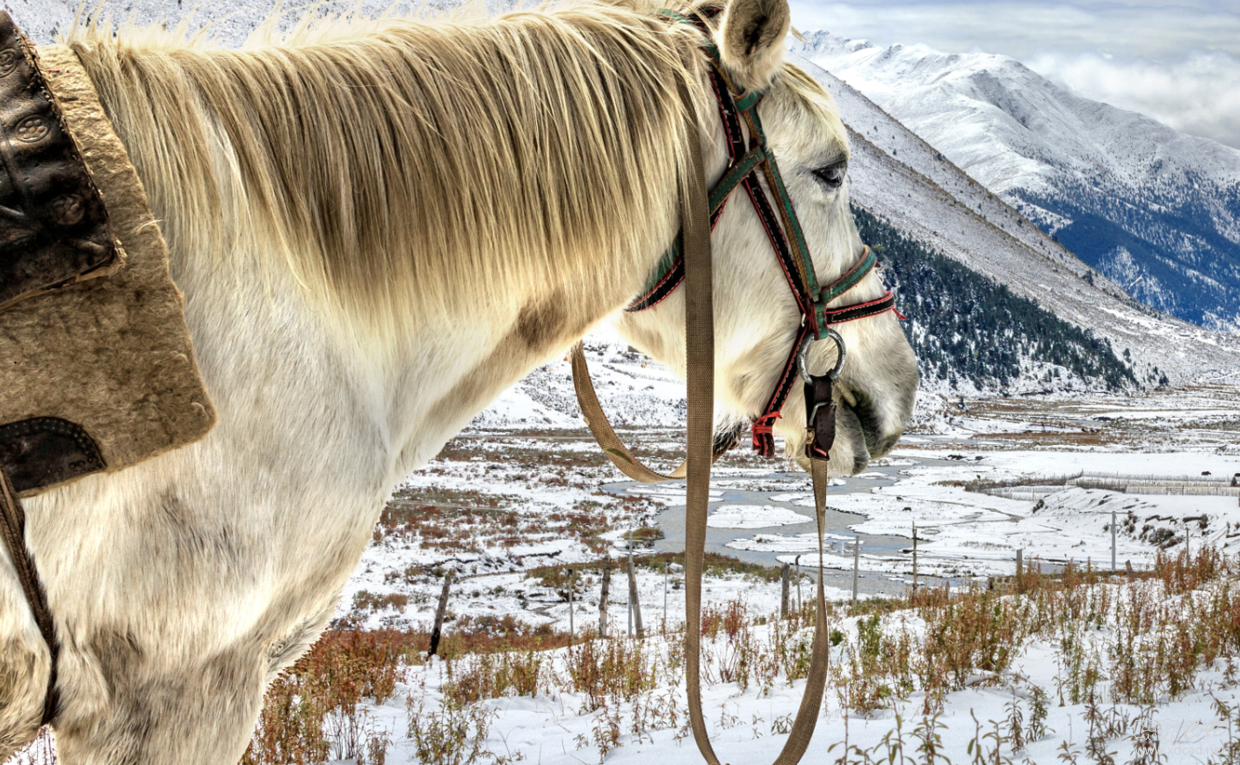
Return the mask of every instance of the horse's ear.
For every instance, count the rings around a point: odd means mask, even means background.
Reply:
[[[718,46],[722,63],[737,86],[747,90],[767,88],[784,60],[784,41],[790,27],[790,12],[787,0],[731,0],[725,9],[719,33]]]

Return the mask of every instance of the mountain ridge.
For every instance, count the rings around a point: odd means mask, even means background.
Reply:
[[[852,198],[862,207],[929,248],[967,266],[981,278],[1011,290],[1080,328],[1094,331],[1111,345],[1087,350],[1120,358],[1128,349],[1132,371],[1142,385],[1158,384],[1164,369],[1174,384],[1240,368],[1240,348],[1207,332],[1163,318],[1159,313],[1132,300],[1119,286],[1087,266],[1019,214],[1011,205],[986,189],[868,99],[822,71],[818,77],[837,98],[853,139]],[[573,406],[549,380],[563,373],[548,366],[520,384],[523,397],[495,421],[561,422],[553,412],[575,419]],[[44,43],[55,28],[66,29],[77,0],[5,0],[4,6],[19,9],[18,20]],[[981,392],[1026,392],[1043,389],[1039,380],[1054,369],[1021,350],[1017,365],[1031,380],[987,376],[987,371],[957,378]],[[677,420],[680,406],[670,388],[630,388],[631,381],[617,380],[618,389],[642,402],[624,414],[636,422]],[[939,375],[944,363],[940,358],[925,379],[925,390],[956,390],[951,374]],[[1066,367],[1064,377],[1054,377],[1060,390],[1079,390],[1104,383],[1076,377]],[[1090,311],[1099,293],[1107,296],[1100,304],[1118,318],[1100,330]],[[216,28],[226,43],[241,43],[244,28]],[[171,5],[157,0],[134,0],[135,14],[152,8]],[[931,343],[924,335],[918,340],[929,347],[957,348],[950,336]],[[1148,338],[1130,327],[1138,320],[1148,322]],[[907,304],[930,302],[934,296],[907,296]],[[242,5],[225,0],[208,15]],[[983,294],[987,288],[974,284],[966,294]],[[605,353],[619,353],[625,346],[615,345]]]
[[[1182,134],[1146,116],[1090,100],[1050,82],[1016,60],[993,54],[944,54],[925,47],[896,45],[884,48],[819,31],[807,33],[798,51],[852,86],[1021,213],[1141,301],[1199,325],[1230,331],[1240,330],[1240,151],[1206,139]]]
[[[800,55],[794,44],[791,59],[820,81],[836,100],[853,142],[849,185],[851,200],[933,249],[1028,298],[1079,327],[1093,330],[1109,341],[1119,355],[1128,349],[1138,378],[1144,385],[1158,382],[1164,372],[1172,385],[1225,376],[1240,368],[1240,338],[1205,329],[1167,315],[1130,297],[1121,287],[1071,253],[1022,216],[1013,206],[969,176],[952,161],[846,82]]]

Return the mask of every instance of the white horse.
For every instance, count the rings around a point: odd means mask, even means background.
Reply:
[[[678,81],[695,93],[709,183],[725,170],[725,148],[697,31],[625,0],[474,22],[338,21],[303,27],[285,42],[232,51],[207,49],[154,31],[77,30],[68,42],[83,63],[139,172],[167,240],[200,366],[220,418],[207,439],[113,476],[93,476],[27,501],[29,547],[38,564],[60,641],[59,704],[52,726],[65,764],[235,763],[248,743],[268,681],[305,651],[327,624],[392,487],[428,460],[501,391],[609,319],[633,344],[674,369],[684,369],[683,288],[649,312],[620,312],[641,290],[678,228],[678,189],[687,162]],[[771,88],[759,108],[824,284],[857,260],[862,251],[839,172],[849,153],[845,130],[827,93],[782,58],[790,18],[785,0],[732,0],[711,26],[727,73],[740,88]],[[727,206],[714,234],[717,418],[751,419],[767,402],[800,318],[755,212],[740,202]],[[888,314],[841,326],[851,352],[837,391],[841,403],[832,469],[853,473],[894,444],[912,410],[917,380],[915,361],[895,318]],[[7,556],[0,558],[0,759],[34,737],[43,702],[50,659]],[[802,396],[795,390],[775,428],[795,454],[804,440]],[[878,274],[870,274],[847,300],[874,299],[884,293]],[[820,370],[833,360],[819,342],[809,363]]]

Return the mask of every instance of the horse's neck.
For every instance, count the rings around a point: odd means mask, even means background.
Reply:
[[[348,448],[382,462],[382,471],[363,471],[368,483],[382,484],[427,461],[444,442],[506,387],[565,348],[640,290],[675,228],[675,138],[663,126],[680,120],[655,108],[616,119],[650,120],[651,131],[628,184],[585,183],[587,179],[616,169],[598,157],[563,147],[554,156],[572,157],[584,167],[575,185],[557,197],[520,174],[498,199],[448,183],[431,171],[400,182],[430,184],[402,192],[417,200],[452,194],[494,202],[474,217],[508,215],[511,223],[477,220],[479,233],[463,250],[437,251],[449,243],[403,235],[387,246],[349,249],[329,235],[353,223],[372,233],[388,221],[396,231],[403,207],[344,222],[325,214],[320,227],[302,219],[332,202],[342,217],[365,208],[357,199],[337,199],[324,173],[351,171],[329,152],[331,127],[322,121],[305,128],[309,133],[247,133],[242,127],[263,122],[256,112],[277,106],[240,97],[222,103],[238,90],[219,83],[190,87],[216,68],[178,64],[161,50],[127,50],[108,56],[104,42],[85,60],[119,135],[129,149],[170,245],[174,278],[187,296],[187,319],[206,381],[226,429],[228,422],[277,413],[282,419],[315,412],[315,448]],[[408,313],[376,320],[341,305],[374,297],[384,313]],[[452,232],[470,232],[469,205],[445,203],[425,209],[463,210],[465,223],[452,220]],[[548,192],[547,209],[500,204],[505,198],[536,199]],[[185,104],[162,98],[172,86],[187,89]],[[292,426],[281,419],[263,427],[277,433]],[[285,222],[275,211],[305,207]],[[340,288],[341,301],[313,294]],[[321,166],[319,173],[289,172],[304,165]],[[417,265],[401,275],[403,255]],[[335,276],[315,284],[319,268]],[[480,257],[479,240],[493,249]],[[557,88],[529,95],[553,97]]]
[[[288,431],[289,448],[329,449],[357,461],[353,475],[366,476],[365,489],[386,488],[429,459],[495,397],[537,366],[561,354],[593,325],[621,306],[631,296],[603,284],[594,289],[567,273],[560,281],[536,284],[504,305],[462,302],[454,314],[419,316],[403,323],[399,335],[367,326],[364,321],[308,295],[278,258],[237,252],[229,255],[230,268],[221,269],[211,258],[173,250],[173,276],[186,294],[187,317],[200,366],[220,414],[221,430],[242,422],[245,432],[270,431],[272,438],[283,440],[278,431]],[[318,434],[298,433],[315,417],[323,420]]]

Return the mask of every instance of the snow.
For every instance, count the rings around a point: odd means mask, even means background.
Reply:
[[[829,688],[805,762],[832,762],[842,741],[868,749],[888,736],[900,735],[911,752],[915,747],[913,729],[932,720],[940,739],[940,753],[956,761],[967,761],[971,744],[985,743],[984,734],[997,729],[1009,736],[1012,704],[1019,704],[1026,727],[1031,721],[1034,688],[1046,696],[1046,716],[1039,734],[1030,735],[1021,755],[1037,765],[1056,763],[1062,746],[1084,750],[1089,736],[1087,705],[1066,699],[1061,641],[1040,635],[1029,639],[1008,670],[999,676],[981,672],[969,677],[964,689],[948,693],[942,712],[932,719],[923,712],[928,701],[921,691],[864,715],[845,709],[838,694]],[[554,765],[590,762],[601,756],[592,734],[606,723],[608,713],[620,715],[619,746],[604,756],[607,763],[658,761],[670,765],[701,763],[697,749],[683,731],[684,693],[679,684],[657,687],[644,698],[645,709],[679,708],[677,724],[655,725],[633,736],[634,710],[628,702],[589,712],[585,695],[552,690],[529,697],[506,697],[483,702],[493,721],[487,747],[499,755]],[[708,678],[703,683],[703,708],[713,746],[725,762],[772,762],[788,737],[772,728],[797,710],[805,681],[778,681],[768,688],[743,688]],[[1225,746],[1231,737],[1226,723],[1211,709],[1215,698],[1234,705],[1237,695],[1220,668],[1206,668],[1188,692],[1153,705],[1148,727],[1160,740],[1160,750],[1171,763],[1204,761]],[[395,743],[386,760],[394,765],[417,763],[403,734],[407,723],[403,697],[411,696],[431,705],[440,704],[450,678],[445,663],[437,661],[410,669],[394,700],[368,710],[377,726],[388,730]],[[893,613],[886,618],[882,634],[892,637],[902,631],[915,640],[924,636],[925,623],[912,613]],[[1125,736],[1107,736],[1107,748],[1119,762],[1131,762],[1137,738],[1135,731]],[[653,656],[666,656],[677,635],[647,637],[643,649]],[[857,619],[842,619],[831,623],[850,643],[857,640]],[[1114,640],[1114,625],[1076,637],[1090,644]],[[567,652],[560,650],[544,655],[553,671],[564,673]],[[845,644],[832,650],[831,665],[842,671],[849,663]],[[1119,703],[1109,713],[1134,717],[1143,710],[1140,706]],[[757,640],[769,640],[769,627],[754,627]],[[1129,591],[1158,591],[1156,585],[1136,584]],[[1114,599],[1120,591],[1118,585],[1103,585]],[[1100,701],[1098,710],[1107,714],[1108,704]],[[720,650],[708,639],[708,650]]]
[[[912,520],[918,522],[920,576],[954,578],[1012,574],[1015,549],[1023,549],[1028,564],[1091,560],[1095,568],[1109,562],[1110,512],[1181,519],[1204,513],[1221,522],[1191,542],[1227,542],[1220,526],[1223,519],[1240,520],[1235,497],[1128,494],[1063,486],[1038,502],[979,494],[950,484],[982,475],[994,480],[1019,476],[1048,479],[1077,471],[1128,476],[1223,476],[1240,470],[1240,456],[1216,437],[1184,425],[1206,415],[1233,422],[1240,407],[1192,406],[1192,396],[1171,396],[1162,409],[1186,443],[1171,451],[994,450],[987,440],[1012,429],[1012,420],[972,419],[978,430],[959,429],[963,437],[918,436],[886,461],[898,478],[881,472],[860,482],[838,480],[831,506],[859,513],[847,528],[827,532],[826,568],[851,573],[856,534],[910,534]],[[602,712],[584,712],[580,695],[552,693],[485,702],[495,716],[489,746],[499,754],[519,752],[529,760],[551,764],[590,762],[599,755],[589,739],[603,722]],[[939,721],[943,753],[963,762],[981,724],[983,733],[1007,722],[1008,706],[1015,697],[1028,721],[1031,687],[1053,691],[1063,680],[1062,659],[1053,640],[1032,639],[1003,678],[975,677],[976,685],[949,694]],[[761,691],[707,681],[704,693],[706,716],[716,750],[729,762],[773,760],[787,737],[771,731],[772,722],[798,709],[803,681]],[[1227,743],[1227,727],[1212,711],[1213,696],[1234,704],[1235,692],[1216,672],[1206,671],[1194,691],[1154,705],[1153,726],[1171,763],[1195,756],[1203,761]],[[916,692],[892,709],[861,716],[850,712],[829,692],[807,762],[826,761],[826,750],[845,739],[866,748],[893,734],[899,718],[906,738],[921,719],[923,696]],[[750,533],[750,522],[774,526],[775,520],[796,515],[778,506],[724,503],[711,516],[737,521],[710,525],[742,534],[729,547],[766,550],[810,573],[817,548],[816,533]],[[698,751],[672,727],[635,736],[624,732],[606,762],[698,763]],[[1031,763],[1055,763],[1063,741],[1080,750],[1086,745],[1085,705],[1051,699],[1045,724],[1048,732],[1021,752]],[[738,597],[767,614],[778,601],[778,586],[714,578],[707,581],[706,598],[716,604]],[[880,574],[905,583],[911,574],[908,555],[872,552],[862,543],[861,569],[868,578]],[[398,701],[374,711],[376,718],[395,732],[389,763],[415,763],[399,733],[406,723]],[[436,701],[446,679],[442,663],[411,671],[406,690]],[[1117,556],[1141,569],[1151,562],[1158,549],[1132,535],[1119,533]],[[1079,403],[1083,416],[1123,416],[1140,399]],[[660,576],[638,576],[644,609],[653,604],[655,617],[663,613]],[[1133,755],[1132,736],[1108,742],[1120,762]],[[683,705],[683,691],[675,684],[657,688],[648,704],[664,696]],[[773,501],[812,506],[806,493],[782,492]],[[920,620],[898,614],[887,618],[918,634]],[[827,586],[828,597],[840,602],[851,596],[846,586]],[[562,602],[546,613],[563,626],[568,614]],[[672,615],[683,609],[683,594],[673,591],[668,608]],[[652,651],[664,651],[664,638],[657,636],[646,640]],[[838,623],[846,635],[856,636],[855,619]],[[977,440],[986,451],[964,450],[961,442]],[[579,607],[578,624],[593,615],[593,607]],[[612,624],[622,623],[624,604],[617,602]],[[489,598],[493,611],[507,611],[509,604]],[[1140,708],[1118,704],[1118,711],[1135,716]],[[812,583],[802,579],[802,598],[811,596]],[[842,491],[862,483],[872,484],[869,489]],[[843,666],[846,657],[837,654],[832,666]]]
[[[789,509],[770,506],[734,505],[719,508],[710,513],[707,524],[710,528],[755,529],[810,523],[813,519]]]
[[[1178,132],[1151,119],[1083,98],[1054,84],[1010,58],[982,53],[946,54],[921,46],[896,45],[883,48],[816,30],[791,48],[814,63],[811,69],[838,99],[864,159],[855,166],[853,189],[867,181],[872,190],[857,199],[868,206],[874,196],[881,209],[922,197],[906,178],[891,186],[876,182],[870,148],[901,162],[964,204],[960,210],[943,210],[926,232],[935,237],[977,237],[966,217],[975,213],[1034,250],[1061,263],[1079,277],[1087,271],[1027,221],[1052,234],[1074,223],[1073,217],[1098,216],[1153,250],[1136,254],[1118,245],[1107,251],[1084,235],[1079,252],[1108,279],[1100,287],[1120,298],[1124,291],[1149,305],[1222,330],[1235,326],[1236,304],[1231,294],[1240,276],[1233,259],[1240,248],[1240,150]]]
[[[860,541],[859,600],[904,592],[912,578],[912,525],[917,524],[917,573],[922,585],[956,587],[1014,573],[1017,549],[1029,567],[1056,568],[1068,563],[1110,568],[1111,512],[1116,511],[1116,563],[1146,569],[1158,554],[1211,544],[1237,555],[1240,509],[1229,476],[1240,471],[1240,389],[1214,386],[1127,397],[1095,395],[1054,398],[968,401],[940,430],[906,434],[896,451],[857,476],[832,477],[824,559],[827,597],[838,605],[850,601],[854,553]],[[410,506],[476,507],[478,515],[512,513],[524,524],[571,512],[612,519],[603,551],[618,561],[629,554],[626,530],[655,524],[683,504],[683,489],[675,484],[638,485],[624,480],[608,465],[569,464],[561,473],[546,466],[585,459],[595,448],[581,429],[526,434],[522,427],[506,430],[477,422],[451,447],[457,450],[410,477],[404,489]],[[600,556],[569,533],[530,533],[510,547],[492,542],[470,521],[472,550],[430,546],[417,537],[387,536],[370,545],[344,591],[339,616],[350,616],[355,594],[402,595],[408,602],[357,614],[363,626],[428,627],[441,580],[408,571],[454,566],[462,577],[452,591],[450,631],[462,617],[508,616],[565,630],[570,608],[562,594],[525,573],[548,563],[574,564],[585,573],[573,616],[578,630],[598,618],[598,583],[588,572]],[[726,457],[716,471],[709,534],[717,548],[771,564],[799,564],[791,592],[803,601],[812,596],[817,547],[808,479],[738,455]],[[604,722],[602,711],[586,712],[582,695],[547,690],[534,695],[484,701],[493,728],[485,744],[494,753],[552,765],[596,761],[600,755],[591,738]],[[1028,720],[1031,687],[1054,692],[1064,676],[1058,640],[1032,638],[1002,677],[978,674],[965,689],[947,694],[939,721],[944,754],[963,763],[976,734],[974,715],[986,731],[1003,722],[1015,695]],[[710,680],[704,687],[707,720],[717,748],[728,762],[772,760],[786,738],[771,727],[798,708],[804,681],[778,682],[767,691]],[[1192,690],[1176,700],[1160,699],[1153,707],[1164,753],[1206,759],[1226,742],[1226,725],[1213,713],[1212,696],[1235,700],[1234,687],[1208,667]],[[860,716],[844,708],[836,692],[829,692],[807,762],[831,762],[825,751],[848,735],[850,742],[870,747],[894,731],[898,715],[907,741],[926,699],[918,691],[891,708]],[[389,732],[391,765],[417,763],[407,732],[409,697],[439,710],[448,676],[443,662],[410,668],[394,700],[366,707],[372,728]],[[621,746],[607,754],[606,762],[698,763],[701,755],[672,727],[630,734],[632,705],[621,704]],[[685,606],[681,574],[638,565],[638,595],[647,625],[677,624]],[[714,608],[742,600],[755,617],[777,614],[780,583],[731,574],[706,578],[703,599]],[[1048,709],[1047,733],[1020,755],[1039,765],[1053,765],[1062,741],[1083,749],[1086,740],[1085,705],[1054,700]],[[604,344],[591,351],[623,381],[638,371],[663,373]],[[673,670],[643,703],[676,704],[683,724],[683,682]],[[642,446],[665,455],[678,452],[681,433],[647,428]],[[624,632],[629,592],[613,580],[608,617],[614,631]],[[1076,475],[1128,483],[1128,493],[1064,483]],[[603,395],[604,406],[646,408],[620,387]],[[912,614],[893,614],[884,629],[923,629]],[[1208,495],[1149,493],[1152,487],[1208,488]],[[1109,441],[1083,445],[1073,439],[1097,428],[1112,435]],[[667,652],[676,637],[655,635],[646,641],[650,651]],[[1132,755],[1130,736],[1107,744],[1120,758]],[[858,634],[855,618],[832,622],[851,641]],[[831,664],[842,672],[848,660],[837,646]],[[546,660],[563,670],[566,653],[546,653]],[[985,493],[967,488],[978,480],[1000,486]],[[653,550],[640,542],[631,550],[638,561]],[[769,626],[754,626],[758,639],[769,639]],[[1120,704],[1117,709],[1134,716],[1140,709]]]
[[[818,535],[813,532],[794,535],[772,534],[762,534],[749,538],[740,539],[729,542],[727,546],[734,549],[766,552],[795,553],[816,552],[818,548]],[[828,532],[824,534],[824,539],[828,545],[834,542],[853,542],[853,537]]]

